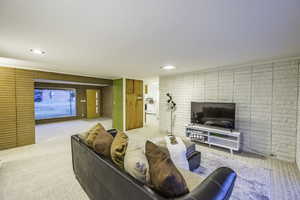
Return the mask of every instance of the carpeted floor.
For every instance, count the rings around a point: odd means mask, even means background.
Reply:
[[[260,167],[256,166],[249,166],[248,164],[231,157],[229,153],[228,156],[221,156],[215,153],[206,151],[202,153],[202,159],[201,166],[197,169],[194,172],[202,176],[206,177],[216,169],[220,167],[226,166],[234,170],[237,174],[237,178],[235,184],[234,190],[231,197],[232,200],[271,200],[271,192],[273,187],[271,184],[271,176],[272,170],[270,169]]]
[[[31,200],[49,199],[84,200],[88,198],[76,180],[73,173],[71,161],[70,140],[70,135],[81,132],[92,126],[97,120],[76,120],[76,121],[39,125],[36,130],[38,139],[37,144],[3,151],[0,151],[0,190],[0,200],[18,200],[20,199]],[[231,199],[236,200],[285,200],[283,199],[295,200],[300,199],[300,177],[299,172],[293,163],[288,163],[270,159],[266,159],[243,153],[231,156],[227,151],[214,148],[209,148],[205,146],[197,145],[197,149],[202,152],[202,159],[201,168],[197,169],[195,172],[205,177],[216,168],[220,166],[228,166],[234,169],[238,174],[238,178]],[[150,124],[141,129],[136,129],[128,132],[129,139],[137,144],[143,144],[147,139],[164,135],[164,133],[160,133],[157,126]],[[111,119],[100,119],[106,129],[111,127]]]

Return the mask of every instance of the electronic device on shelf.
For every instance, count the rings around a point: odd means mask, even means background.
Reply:
[[[193,141],[202,143],[207,144],[210,146],[216,146],[229,149],[232,154],[233,152],[234,151],[239,151],[240,149],[240,145],[241,133],[236,130],[232,130],[223,128],[209,126],[196,124],[190,124],[185,126],[186,136],[188,137]]]
[[[208,126],[225,128],[230,129],[234,129],[235,127],[235,104],[233,103],[222,103],[202,102],[191,102],[191,123],[200,125],[204,125]]]

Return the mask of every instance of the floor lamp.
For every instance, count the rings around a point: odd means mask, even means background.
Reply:
[[[173,136],[173,113],[176,109],[176,104],[173,100],[171,95],[169,94],[171,93],[167,93],[166,95],[168,98],[167,103],[168,109],[170,112],[171,123],[170,124],[170,134],[168,135]]]

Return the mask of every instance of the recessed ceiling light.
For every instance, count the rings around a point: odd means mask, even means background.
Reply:
[[[171,70],[176,68],[177,67],[170,65],[165,66],[161,67],[161,69],[167,70]]]
[[[42,50],[38,49],[30,49],[30,52],[34,54],[41,55],[45,54],[46,52]]]

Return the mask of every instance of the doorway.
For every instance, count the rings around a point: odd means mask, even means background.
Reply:
[[[152,77],[143,80],[144,84],[144,89],[145,109],[145,120],[145,126],[159,127],[159,77]]]
[[[86,106],[87,104],[87,119],[91,119],[100,117],[100,101],[99,103],[100,97],[100,90],[94,89],[87,89],[86,92],[86,97],[87,101]]]

